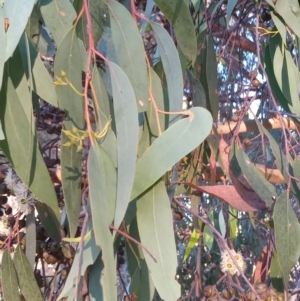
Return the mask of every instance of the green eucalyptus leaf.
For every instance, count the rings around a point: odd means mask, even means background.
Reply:
[[[26,184],[39,200],[47,204],[52,209],[55,214],[59,213],[56,195],[54,190],[53,185],[41,154],[35,137],[32,132],[33,118],[31,111],[32,107],[31,101],[28,99],[24,101],[26,93],[22,100],[18,97],[24,88],[18,89],[17,83],[11,80],[15,80],[15,74],[11,74],[14,64],[13,58],[9,61],[10,68],[6,68],[6,76],[0,94],[1,101],[0,104],[0,118],[3,122],[3,129],[6,139],[0,141],[0,147],[15,169],[19,176]],[[18,83],[22,86],[22,81]],[[16,89],[20,90],[18,94]]]
[[[55,88],[53,84],[52,79],[49,73],[41,59],[39,54],[30,41],[28,41],[30,54],[31,71],[32,79],[33,87],[32,85],[32,90],[44,100],[50,104],[57,107],[58,106],[56,93]],[[27,78],[29,78],[29,74],[27,66],[28,66],[28,59],[26,49],[26,41],[27,37],[23,34],[20,40],[19,47],[22,57],[23,62],[25,67],[26,66],[25,70]]]
[[[213,246],[214,241],[214,237],[210,229],[206,226],[204,228],[203,237],[204,235],[203,241],[206,246],[209,249],[207,250],[211,250]]]
[[[294,5],[292,5],[286,1],[284,0],[277,0],[276,3],[275,8],[276,10],[282,17],[286,23],[293,31],[299,38],[300,36],[300,29],[299,10],[299,4],[297,1],[293,1]]]
[[[226,224],[223,212],[224,211],[220,210],[219,215],[218,221],[221,235],[225,238],[226,232]]]
[[[190,89],[192,96],[192,98],[193,106],[198,107],[202,107],[206,108],[207,107],[206,102],[206,97],[204,89],[202,85],[193,75],[191,71],[187,69],[186,71],[190,84]]]
[[[139,159],[143,153],[147,150],[154,141],[160,134],[160,131],[163,132],[167,126],[168,116],[164,114],[156,114],[155,111],[153,102],[151,101],[149,106],[143,117],[144,119],[143,125],[141,127],[141,132],[142,130],[141,136],[139,140],[138,157]],[[167,111],[169,110],[168,105],[168,99],[163,86],[159,77],[151,67],[150,71],[151,83],[152,83],[151,92],[155,101],[156,106],[162,110]],[[158,126],[159,123],[160,129]]]
[[[51,33],[55,42],[58,47],[65,36],[71,29],[76,18],[76,12],[73,7],[69,0],[61,0],[57,1],[41,0],[40,3],[41,14]]]
[[[70,236],[74,237],[77,231],[79,214],[80,214],[81,200],[81,166],[82,156],[81,152],[77,152],[77,148],[74,144],[70,147],[62,145],[69,141],[68,137],[64,134],[62,134],[61,149],[61,169],[62,185],[64,196],[65,205],[68,218],[70,232]],[[67,130],[72,130],[72,123],[65,120],[64,125]]]
[[[300,115],[300,104],[299,100],[300,84],[299,72],[297,67],[294,62],[290,52],[289,51],[285,49],[284,54],[284,66],[283,71],[285,71],[283,74],[284,82],[283,91],[284,95],[288,95],[288,99],[291,99],[292,105],[290,108],[291,112],[295,114],[296,115]]]
[[[282,106],[286,111],[290,112],[289,105],[288,101],[283,94],[279,85],[276,78],[274,69],[277,68],[277,64],[273,66],[273,58],[272,47],[270,47],[272,42],[272,37],[270,40],[270,45],[267,46],[264,55],[265,70],[268,76],[269,82],[273,92],[276,98]]]
[[[12,55],[19,42],[21,35],[22,35],[32,11],[35,1],[33,0],[21,0],[23,1],[15,0],[11,0],[5,2],[3,9],[4,9],[4,17],[8,19],[9,23],[9,26],[6,33],[6,47],[5,61],[7,61]],[[1,23],[1,27],[4,26],[4,23]],[[0,46],[2,47],[5,46],[5,44]],[[2,44],[2,38],[1,41]]]
[[[206,70],[207,92],[207,106],[209,110],[212,114],[214,120],[217,121],[218,119],[219,106],[218,85],[217,65],[216,58],[216,54],[214,49],[213,40],[211,35],[208,35],[206,41],[207,39],[206,48],[207,46],[206,53]]]
[[[286,36],[287,30],[285,24],[282,19],[283,18],[277,17],[279,16],[275,14],[274,11],[270,11],[270,14],[274,23],[274,24],[278,30],[281,36],[281,38],[284,44],[286,44]]]
[[[297,262],[299,258],[300,254],[300,226],[297,218],[292,207],[286,191],[284,191],[278,198],[275,204],[273,213],[275,234],[276,249],[277,251],[280,266],[283,274],[284,284],[287,289],[289,280],[289,275],[292,268]]]
[[[277,167],[286,180],[287,181],[288,180],[288,176],[286,172],[286,161],[287,159],[285,155],[274,138],[272,136],[267,129],[265,129],[261,123],[256,119],[255,120],[257,125],[260,133],[264,134],[269,140],[272,150],[273,153],[275,157],[275,162]]]
[[[18,245],[15,252],[13,260],[18,278],[19,286],[22,293],[26,300],[44,301],[44,299],[39,288],[34,275],[33,270],[26,256],[22,250],[20,245]]]
[[[0,52],[0,88],[1,90],[3,76],[5,60],[6,50],[6,37],[5,30],[4,26],[0,26],[0,39],[1,43]],[[2,6],[0,4],[0,24],[4,24],[5,23],[4,10]],[[1,138],[1,129],[0,131],[0,140],[4,138]]]
[[[100,73],[97,67],[94,67],[92,75],[92,82],[94,89],[95,94],[93,95],[94,113],[95,115],[96,131],[99,132],[103,130],[108,121],[109,116],[114,116],[113,108],[111,99],[109,97],[102,78]],[[112,129],[109,128],[101,144],[101,145],[108,155],[114,164],[115,167],[117,167],[117,143],[116,136]]]
[[[174,234],[172,212],[169,200],[164,183],[160,181],[148,190],[137,202],[137,223],[142,245],[149,250],[157,262],[155,262],[145,251],[144,254],[147,265],[151,273],[151,277],[156,288],[161,298],[166,301],[172,301],[177,300],[180,296],[180,286],[174,278],[177,266],[177,258]]]
[[[80,276],[84,276],[87,268],[91,265],[93,265],[97,258],[100,252],[100,248],[96,244],[93,232],[92,233],[91,238],[84,242],[83,249],[77,248],[73,263],[68,275],[68,277],[64,285],[63,289],[57,299],[58,301],[65,297],[69,295],[74,294],[75,280],[78,276],[78,268],[80,263],[80,272],[81,270]],[[90,218],[89,220],[87,230],[87,234],[92,228],[92,222]],[[115,301],[113,298],[109,300]]]
[[[93,224],[95,235],[96,244],[101,247],[102,253],[102,258],[105,268],[101,280],[103,287],[103,292],[106,300],[117,300],[115,285],[116,280],[115,264],[113,246],[113,239],[109,227],[114,218],[116,204],[117,180],[117,173],[114,165],[104,150],[95,142],[91,148],[88,160],[88,172],[90,200]]]
[[[168,90],[169,106],[169,111],[173,111],[177,112],[182,110],[183,96],[183,81],[181,68],[179,56],[176,48],[172,39],[167,31],[163,27],[156,23],[150,22],[160,53],[164,71],[166,78]],[[169,125],[170,125],[179,119],[181,115],[172,115],[168,117],[169,119]]]
[[[294,63],[290,52],[286,50],[283,45],[283,41],[279,35],[276,35],[270,39],[270,43],[268,47],[267,47],[265,60],[266,66],[266,70],[270,79],[270,83],[278,100],[283,107],[289,112],[299,115],[300,113],[300,106],[299,102],[298,91],[300,91],[300,81],[298,71],[298,69]],[[274,78],[275,78],[277,83],[274,83]],[[267,50],[269,50],[269,54],[268,56]]]
[[[26,256],[32,268],[33,269],[34,269],[36,254],[36,246],[37,242],[36,235],[36,220],[34,211],[26,215],[26,237],[25,235],[26,243]]]
[[[4,140],[5,138],[2,128],[1,119],[0,121],[0,140]]]
[[[144,45],[139,31],[132,17],[126,8],[121,4],[113,0],[103,0],[107,5],[109,13],[112,38],[117,58],[117,63],[122,69],[128,77],[132,86],[134,91],[139,112],[147,111],[148,103],[148,83],[147,66],[144,55]]]
[[[264,176],[255,166],[250,160],[245,152],[240,148],[236,142],[234,146],[234,154],[237,160],[243,174],[253,189],[266,204],[272,209],[273,203],[272,199],[277,195],[275,187],[270,183],[266,179]]]
[[[179,121],[174,124],[169,128],[158,138],[154,142],[138,161],[136,169],[134,184],[131,196],[131,201],[137,197],[153,184],[168,170],[177,162],[203,142],[210,132],[212,125],[212,118],[210,114],[206,109],[197,107],[190,109],[190,116]]]
[[[108,228],[114,219],[116,203],[117,179],[117,174],[116,169],[113,163],[110,159],[108,155],[100,145],[95,141],[91,147],[88,160],[88,170],[89,188],[91,208],[93,215],[98,218],[93,219],[96,242],[100,245],[100,235],[98,238],[98,234],[102,231],[103,228]]]
[[[39,8],[38,4],[35,4],[32,11],[26,26],[25,31],[25,32],[30,40],[32,41],[32,43],[36,45],[33,41],[34,40],[40,35],[40,30],[41,26],[40,25],[40,21],[42,21],[42,19]]]
[[[151,91],[156,103],[157,107],[161,110],[166,111],[170,111],[170,102],[168,98],[168,94],[159,77],[151,67],[150,71],[151,81],[152,86],[151,87]],[[148,109],[145,113],[148,119],[151,132],[153,136],[158,137],[159,135],[158,125],[157,116],[158,118],[159,122],[162,133],[168,126],[168,115],[162,114],[158,114],[158,116],[155,113],[154,104],[150,101]],[[153,139],[151,142],[155,141]]]
[[[103,289],[103,284],[104,264],[100,254],[97,258],[93,265],[91,267],[89,273],[89,293],[90,301],[105,301],[105,299]]]
[[[150,274],[151,274],[146,263],[142,249],[134,243],[127,241],[126,246],[126,253],[128,262],[128,266],[131,278],[129,290],[129,294],[136,294],[140,301],[147,301],[152,300],[155,292],[155,288],[152,280]],[[140,241],[140,237],[138,231],[137,221],[136,216],[130,224],[129,229],[129,235],[138,241]]]
[[[229,214],[229,224],[230,238],[233,242],[236,237],[237,233],[237,231],[238,221],[236,217],[237,217],[238,213],[236,209],[231,206],[229,206],[229,212],[232,214]]]
[[[283,293],[284,291],[283,279],[279,261],[277,251],[275,250],[272,257],[271,261],[270,272],[270,276],[272,284],[272,288],[273,286],[278,292]]]
[[[123,219],[130,200],[130,196],[133,183],[135,170],[139,131],[137,106],[136,105],[134,92],[128,78],[119,66],[112,62],[109,62],[111,80],[113,97],[114,113],[117,137],[118,157],[118,176],[117,199],[114,223],[115,228],[119,227]]]
[[[72,28],[63,38],[58,48],[55,59],[54,66],[54,74],[64,82],[67,80],[72,84],[79,93],[82,93],[82,80],[81,61],[81,54],[75,30]],[[66,111],[67,115],[67,120],[72,121],[75,126],[79,129],[84,129],[85,125],[84,114],[84,101],[82,96],[75,92],[73,88],[69,85],[56,85],[56,90],[58,98],[58,103],[60,108]],[[62,77],[62,71],[66,73],[66,77]]]
[[[194,64],[197,54],[197,44],[195,31],[193,22],[188,5],[184,1],[178,0],[156,0],[155,2],[173,26],[178,44],[181,50],[187,58],[189,60]]]
[[[193,231],[190,237],[189,241],[185,250],[184,256],[183,258],[183,262],[185,262],[188,257],[198,241],[200,236],[200,232],[199,234],[194,228]]]
[[[237,3],[237,0],[228,0],[227,5],[227,9],[226,22],[228,28],[229,26],[229,22],[231,18],[232,13]]]
[[[36,203],[35,207],[37,211],[41,222],[48,235],[55,241],[59,242],[61,239],[61,229],[60,224],[55,214],[51,208],[45,204],[43,203]]]
[[[8,250],[9,249],[5,249],[2,256],[1,269],[1,283],[3,294],[4,300],[7,301],[16,301],[20,300],[20,296],[19,291],[17,274],[15,268],[14,263]]]
[[[209,111],[212,113],[214,120],[217,120],[218,113],[219,107],[219,101],[217,91],[217,69],[216,56],[213,43],[213,39],[210,35],[206,36],[206,32],[202,32],[197,39],[199,49],[199,53],[196,59],[194,70],[195,78],[199,80],[205,92],[206,98],[206,105]]]
[[[110,115],[111,115],[110,100],[101,75],[96,65],[93,69],[92,78],[92,83],[94,91],[95,92],[92,98],[93,100],[94,106],[94,110],[96,126],[97,131],[101,131],[105,126],[107,122]]]
[[[300,201],[300,160],[296,158],[296,159],[292,161],[294,162],[290,162],[291,167],[290,168],[290,175],[296,178],[294,180],[292,177],[291,181],[291,185],[293,189],[296,193],[295,192],[295,197],[299,199],[297,200]]]

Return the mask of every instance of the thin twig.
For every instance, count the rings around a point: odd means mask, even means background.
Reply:
[[[108,227],[113,230],[119,233],[125,237],[132,241],[139,246],[152,258],[155,263],[157,263],[157,261],[154,256],[150,253],[150,251],[139,242],[135,239],[131,237],[131,236],[120,230],[111,225]]]

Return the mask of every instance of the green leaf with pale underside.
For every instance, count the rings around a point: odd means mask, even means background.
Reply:
[[[144,45],[138,29],[132,17],[126,8],[121,4],[113,0],[104,1],[107,5],[109,12],[112,38],[115,50],[116,51],[117,63],[122,69],[128,77],[133,88],[136,97],[137,105],[139,112],[147,111],[148,103],[148,83],[147,66],[144,54]]]
[[[73,23],[76,18],[76,12],[69,0],[41,0],[40,3],[41,14],[55,41],[57,46],[59,46],[62,40],[72,27]]]
[[[6,39],[5,30],[4,26],[0,26],[0,39],[1,43],[0,52],[0,88],[1,90],[3,76],[5,60],[6,48]],[[4,24],[4,19],[5,21],[4,15],[4,11],[2,6],[0,4],[0,24]],[[0,140],[4,138],[1,137],[1,128],[0,131]]]
[[[77,148],[74,144],[70,147],[64,146],[62,145],[69,141],[68,137],[64,134],[62,134],[61,146],[61,166],[62,186],[64,194],[64,198],[68,219],[70,231],[70,236],[74,237],[76,233],[78,225],[78,220],[80,212],[81,202],[81,168],[82,152],[77,152]],[[72,123],[65,121],[64,125],[67,130],[72,130]]]
[[[179,121],[174,124],[169,128],[158,138],[154,142],[138,161],[137,164],[133,189],[131,196],[131,201],[137,197],[153,184],[168,170],[177,162],[203,142],[210,132],[212,125],[212,118],[210,113],[206,109],[197,107],[190,110],[190,116]]]
[[[14,51],[17,46],[21,36],[25,28],[34,6],[35,0],[10,0],[5,2],[4,8],[4,17],[8,19],[9,23],[9,26],[6,33],[6,52],[5,57],[6,62],[12,55]],[[2,38],[1,41],[1,49],[4,45],[2,43]],[[4,23],[1,23],[1,27],[4,27]]]
[[[63,38],[58,48],[55,59],[54,68],[54,75],[62,79],[62,81],[66,82],[66,78],[72,84],[79,93],[82,93],[82,82],[81,59],[81,54],[79,46],[77,37],[74,29],[72,28]],[[82,96],[77,93],[68,85],[57,85],[56,90],[58,98],[58,103],[60,108],[66,111],[67,115],[67,119],[71,121],[79,129],[84,129],[85,125],[84,114],[84,101]],[[63,79],[61,73],[63,70],[67,77]]]
[[[13,261],[15,266],[16,272],[18,277],[19,285],[21,291],[26,300],[44,301],[44,298],[43,298],[39,287],[37,283],[31,266],[30,265],[26,256],[22,250],[20,245],[18,245],[15,252]]]
[[[93,226],[95,234],[95,238],[97,245],[101,247],[102,251],[102,257],[105,267],[102,281],[104,294],[107,300],[116,300],[116,291],[114,286],[116,281],[115,267],[115,263],[113,251],[113,241],[109,226],[112,222],[114,217],[116,204],[117,178],[116,170],[110,158],[98,143],[95,142],[90,151],[88,162],[88,177],[90,185],[90,193],[91,211],[93,214]]]
[[[148,267],[151,272],[150,274],[156,288],[161,298],[166,301],[172,301],[177,300],[180,296],[180,286],[174,278],[177,266],[177,255],[174,235],[172,213],[169,199],[164,182],[160,181],[155,185],[137,201],[137,219],[139,232],[142,245],[149,250],[157,262],[155,262],[145,251],[144,254]]]
[[[58,106],[56,93],[55,88],[53,84],[52,79],[42,60],[41,59],[39,54],[30,41],[28,40],[30,56],[32,83],[33,84],[32,89],[35,93],[50,104],[57,107]],[[26,65],[25,71],[28,79],[29,76],[28,69],[28,63],[28,59],[26,51],[26,42],[27,36],[23,35],[20,40],[19,47],[22,57],[25,67]]]
[[[32,132],[32,124],[30,124],[30,116],[23,110],[25,109],[31,113],[31,100],[24,98],[21,101],[12,81],[12,79],[7,75],[10,74],[11,69],[6,68],[6,74],[0,94],[1,101],[0,104],[0,118],[3,123],[3,131],[7,140],[0,140],[0,147],[15,169],[17,173],[22,180],[36,196],[40,200],[48,205],[56,215],[59,211],[58,209],[57,198],[49,174],[35,139]],[[13,66],[13,61],[10,61],[11,65]],[[27,161],[27,165],[23,163]]]
[[[287,289],[289,280],[289,275],[292,268],[297,262],[299,258],[300,254],[300,226],[297,218],[292,207],[286,191],[284,191],[279,197],[276,201],[273,212],[275,235],[276,248],[278,256],[280,266],[283,274],[284,282]]]
[[[112,62],[109,62],[113,99],[115,123],[116,127],[118,155],[118,176],[117,199],[114,222],[114,226],[118,228],[124,218],[130,198],[131,191],[134,179],[138,141],[139,130],[138,119],[138,112],[133,89],[128,78],[119,66]]]
[[[150,22],[160,53],[164,71],[166,78],[168,91],[169,107],[169,111],[173,111],[177,112],[182,110],[183,96],[183,83],[182,72],[178,52],[176,48],[172,39],[167,31],[163,27],[156,23]],[[175,122],[180,119],[180,115],[171,115],[166,117],[169,119],[169,126]]]
[[[185,1],[179,0],[156,0],[155,2],[167,18],[172,25],[173,25],[177,42],[180,48],[189,61],[190,59],[193,65],[197,55],[197,47],[196,36],[193,21],[188,7]]]
[[[6,249],[3,254],[2,258],[1,267],[1,283],[3,294],[4,300],[7,301],[16,301],[20,300],[20,295],[18,291],[18,280],[14,264],[8,249]]]
[[[250,160],[245,152],[239,147],[237,143],[234,146],[234,153],[241,169],[243,174],[253,189],[266,204],[271,208],[272,208],[273,203],[272,199],[277,195],[275,187],[270,183],[266,179],[264,176],[255,166]]]

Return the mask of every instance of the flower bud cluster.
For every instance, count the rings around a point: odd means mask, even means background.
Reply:
[[[79,151],[83,150],[83,141],[90,136],[88,131],[83,131],[79,130],[73,126],[72,131],[66,130],[62,130],[63,133],[68,137],[69,141],[64,144],[63,145],[67,147],[71,147],[73,145],[77,145],[77,151]],[[106,134],[110,125],[111,121],[111,117],[109,119],[102,131],[100,133],[96,133],[91,130],[91,136],[96,139],[98,139],[103,138]]]
[[[20,179],[12,168],[8,168],[4,181],[7,187],[11,192],[13,194],[11,198],[12,206],[13,210],[17,212],[22,212],[25,214],[27,214],[32,211],[32,208],[37,201],[38,201],[33,194],[27,187]]]
[[[220,267],[222,272],[225,273],[227,272],[232,275],[236,275],[239,276],[240,274],[240,272],[239,271],[228,252],[226,250],[221,253],[221,260]],[[232,255],[235,259],[238,264],[238,265],[243,272],[245,271],[246,267],[246,263],[241,253],[239,252],[235,252],[235,250],[231,250],[231,253]]]

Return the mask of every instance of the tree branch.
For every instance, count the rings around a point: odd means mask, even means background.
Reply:
[[[289,118],[282,117],[282,121],[281,122],[278,118],[274,118],[266,119],[262,120],[262,125],[267,129],[282,129],[282,123],[284,123],[285,127],[291,130],[293,130],[300,129],[300,126],[295,124],[292,120],[288,119]],[[248,120],[246,121],[242,121],[239,125],[239,133],[252,132],[259,132],[257,125],[255,121],[256,120]],[[226,134],[233,133],[238,123],[234,122],[229,122],[227,123],[220,123],[216,125],[217,132],[220,134]],[[214,135],[214,133],[212,130],[211,134]]]

